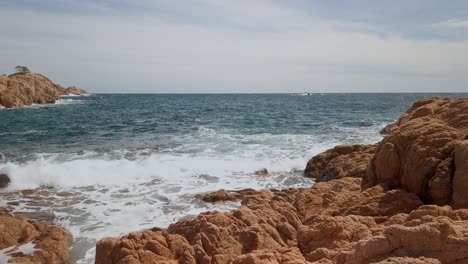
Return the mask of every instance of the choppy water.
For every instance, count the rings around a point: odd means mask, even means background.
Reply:
[[[229,210],[238,204],[208,205],[193,198],[196,194],[220,189],[304,187],[313,183],[302,177],[302,171],[309,157],[338,144],[374,143],[381,139],[378,130],[393,121],[415,101],[436,94],[330,94],[306,96],[283,94],[227,95],[96,95],[84,97],[64,97],[54,105],[34,106],[17,109],[0,109],[0,172],[10,175],[13,184],[1,192],[0,206],[8,204],[19,212],[27,212],[39,218],[49,218],[70,231],[74,238],[69,260],[73,263],[93,263],[95,241],[106,236],[117,236],[133,231],[158,226],[166,226],[178,219],[208,210]],[[48,195],[23,196],[12,192],[27,188],[40,188],[48,191]],[[253,172],[266,167],[271,174],[267,177],[256,177]],[[438,96],[461,97],[460,93]]]

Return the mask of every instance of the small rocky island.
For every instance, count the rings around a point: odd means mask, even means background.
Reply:
[[[46,77],[37,73],[30,73],[29,70],[24,70],[8,76],[4,75],[0,75],[0,107],[10,108],[13,107],[20,107],[35,104],[52,104],[62,96],[71,94],[76,95],[81,95],[88,94],[88,92],[82,89],[73,86],[66,88],[54,83]]]

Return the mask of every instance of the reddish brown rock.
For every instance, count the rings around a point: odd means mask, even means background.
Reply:
[[[455,147],[468,137],[468,98],[455,100],[433,98],[416,102],[408,111],[399,118],[392,130],[379,145],[374,156],[371,160],[363,181],[363,187],[373,186],[380,183],[392,188],[401,188],[417,194],[427,203],[435,203],[441,205],[450,204],[452,199],[451,187],[452,183],[453,168],[458,166],[454,163]]]
[[[155,229],[130,234],[121,238],[105,238],[97,243],[96,263],[218,263],[326,263],[349,264],[372,263],[466,263],[468,259],[468,209],[453,210],[450,206],[424,205],[422,200],[439,204],[450,204],[455,208],[465,208],[468,203],[467,187],[468,151],[467,135],[468,119],[467,111],[468,99],[453,100],[447,99],[429,99],[417,102],[396,123],[382,142],[377,146],[340,146],[314,157],[307,166],[306,175],[323,181],[305,189],[220,191],[201,196],[206,202],[218,202],[240,200],[242,205],[239,209],[228,212],[206,212],[194,218],[181,220],[165,229]],[[368,161],[370,165],[363,171]]]
[[[0,76],[0,105],[7,108],[14,107],[20,107],[25,105],[38,104],[50,104],[55,102],[62,95],[68,94],[64,88],[59,85],[54,83],[46,77],[40,74],[26,73],[20,73],[7,76]]]
[[[221,202],[230,201],[234,201],[238,199],[232,192],[226,191],[223,189],[210,193],[201,195],[197,195],[196,197],[206,202],[211,203]]]
[[[65,89],[65,94],[68,95],[84,95],[89,93],[86,90],[79,88],[75,86],[72,86]]]
[[[5,212],[0,212],[0,256],[4,261],[9,258],[9,263],[49,263],[54,264],[67,263],[67,256],[71,241],[70,236],[61,227],[43,224],[36,221],[27,219],[22,217],[14,217]]]
[[[181,220],[166,229],[149,230],[142,233],[134,233],[122,238],[108,238],[100,241],[97,245],[96,263],[147,263],[146,257],[169,263],[184,258],[183,263],[264,263],[270,263],[303,263],[307,261],[319,261],[324,255],[315,250],[322,248],[336,249],[368,237],[379,231],[378,224],[397,213],[417,208],[421,203],[416,195],[397,190],[387,193],[380,187],[372,188],[363,193],[360,190],[359,179],[351,178],[345,178],[316,184],[311,188],[292,190],[245,190],[227,193],[223,190],[213,193],[214,197],[222,197],[208,200],[220,201],[230,194],[242,201],[242,207],[229,213],[211,212],[203,213],[195,218]],[[182,249],[176,252],[168,246],[167,238],[174,235],[178,236]],[[151,241],[155,240],[159,241],[155,246]],[[364,216],[351,215],[357,212]],[[298,253],[308,252],[304,255]],[[324,237],[328,237],[327,243]]]
[[[309,160],[303,174],[310,178],[314,178],[318,181],[326,181],[346,177],[362,178],[365,174],[368,163],[374,154],[377,147],[377,145],[356,145],[350,146],[340,145],[315,156]]]

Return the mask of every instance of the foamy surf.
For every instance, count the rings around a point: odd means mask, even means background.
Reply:
[[[305,155],[299,158],[295,155],[288,156],[287,152],[279,151],[274,155],[270,148],[268,156],[261,155],[260,151],[251,151],[239,152],[237,156],[207,150],[201,154],[174,154],[154,153],[150,155],[136,156],[132,159],[122,158],[115,159],[117,155],[99,154],[91,151],[80,155],[42,154],[36,159],[21,163],[9,162],[0,165],[0,173],[8,174],[12,181],[2,202],[5,207],[9,201],[21,201],[20,205],[14,206],[14,211],[49,214],[54,218],[55,223],[65,227],[73,235],[74,245],[70,253],[72,261],[80,263],[92,263],[95,242],[102,237],[111,236],[119,236],[135,230],[140,230],[157,226],[164,227],[181,218],[195,215],[208,210],[229,210],[237,207],[238,203],[228,203],[220,205],[207,204],[193,197],[197,194],[223,189],[234,190],[246,188],[262,189],[267,188],[281,189],[285,188],[311,186],[312,180],[302,177],[302,170],[307,159]],[[49,192],[45,196],[40,194],[26,197],[13,191],[17,190],[41,188]],[[254,172],[265,167],[271,174],[266,177],[256,176]],[[128,151],[122,150],[122,156]]]

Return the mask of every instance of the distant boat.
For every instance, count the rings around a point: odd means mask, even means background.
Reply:
[[[305,92],[303,93],[301,93],[297,95],[304,96],[309,96],[314,95],[316,94]]]

